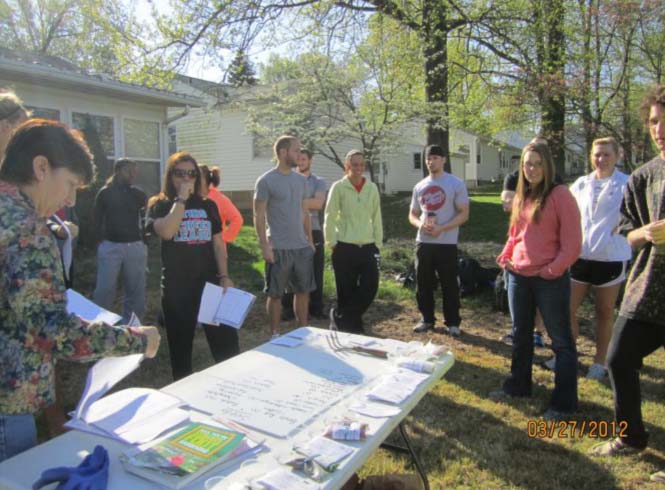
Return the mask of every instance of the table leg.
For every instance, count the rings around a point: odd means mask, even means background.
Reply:
[[[405,430],[403,422],[399,422],[399,427],[400,433],[406,445],[406,447],[401,446],[389,443],[382,443],[381,447],[398,452],[410,454],[412,460],[415,465],[421,479],[422,479],[425,490],[429,490],[430,488],[427,476],[423,466],[419,458],[415,452],[408,436]]]

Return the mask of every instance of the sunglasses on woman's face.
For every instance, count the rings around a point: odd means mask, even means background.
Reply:
[[[187,177],[192,178],[196,178],[197,174],[196,170],[195,170],[174,169],[172,172],[173,175],[180,178],[184,178]]]

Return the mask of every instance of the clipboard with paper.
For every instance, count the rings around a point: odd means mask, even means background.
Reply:
[[[226,293],[223,292],[223,288],[211,283],[206,283],[202,295],[198,317],[198,321],[202,323],[216,325],[224,324],[232,327],[238,329],[242,326],[256,298],[255,296],[248,292],[232,287],[227,288]]]

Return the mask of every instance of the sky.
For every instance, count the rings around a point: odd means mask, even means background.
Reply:
[[[206,62],[203,57],[197,55],[193,49],[188,65],[182,70],[182,74],[210,81],[219,82],[223,80],[224,76],[224,72],[218,67]],[[126,0],[128,7],[135,10],[137,18],[147,22],[152,18],[151,9],[151,5],[154,5],[161,14],[168,14],[171,10],[168,0]],[[285,54],[284,49],[262,49],[259,47],[253,47],[249,53],[250,60],[258,71],[259,65],[267,61],[271,53],[276,52],[281,54]],[[222,54],[230,60],[233,56],[232,52]]]
[[[218,82],[223,79],[224,73],[218,68],[206,63],[204,59],[192,53],[189,63],[182,73],[186,75],[207,80]],[[136,1],[128,0],[129,7],[135,9],[137,18],[147,22],[152,18],[151,9],[151,5],[155,5],[159,12],[163,14],[168,14],[171,10],[168,0],[138,0]]]

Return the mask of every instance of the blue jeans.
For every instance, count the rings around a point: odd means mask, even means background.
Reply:
[[[142,320],[145,312],[145,290],[147,255],[147,248],[143,241],[121,243],[104,240],[97,248],[97,278],[95,290],[93,296],[94,302],[105,309],[113,311],[119,277],[122,272],[124,296],[122,317],[124,322],[128,322],[133,312]]]
[[[508,298],[513,318],[514,330],[511,370],[511,375],[504,383],[503,388],[506,393],[515,396],[530,396],[532,388],[532,369],[534,349],[533,336],[536,306],[543,316],[545,327],[552,342],[552,348],[556,356],[555,373],[555,385],[549,407],[560,412],[574,412],[577,408],[577,356],[575,344],[572,338],[570,319],[570,278],[567,272],[560,277],[552,280],[547,280],[537,277],[528,277],[510,273],[508,277]]]
[[[33,414],[5,415],[0,413],[0,462],[10,458],[36,445],[37,439],[36,426]]]

